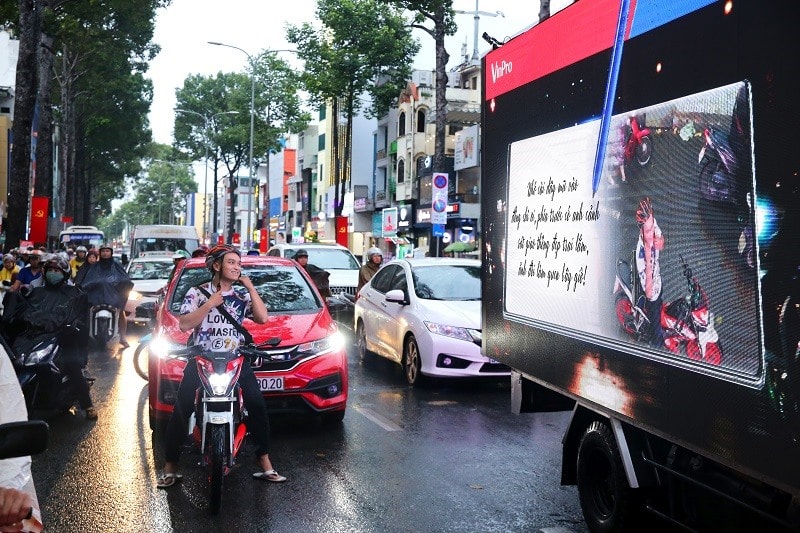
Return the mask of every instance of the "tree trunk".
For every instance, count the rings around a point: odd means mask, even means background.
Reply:
[[[36,154],[37,167],[34,188],[34,194],[38,196],[45,196],[56,200],[53,190],[53,146],[52,142],[53,136],[52,103],[51,92],[52,70],[54,59],[51,46],[53,41],[52,37],[42,35],[42,44],[39,48],[38,97],[38,105],[39,113]],[[55,207],[51,202],[51,208]]]
[[[435,106],[436,110],[435,125],[433,171],[442,173],[445,169],[445,135],[447,106],[446,91],[448,79],[446,69],[449,59],[449,55],[445,48],[445,6],[441,4],[435,8],[434,34],[436,57],[435,75],[436,79],[435,96]]]
[[[13,144],[8,192],[8,211],[6,233],[6,248],[16,247],[26,236],[30,187],[31,130],[37,91],[37,50],[40,40],[40,11],[36,0],[19,0],[19,53],[16,73],[15,94],[15,115],[12,130]]]
[[[343,167],[342,197],[343,199],[347,189],[345,185],[349,184],[352,188],[352,171],[351,166],[352,144],[353,125],[354,105],[354,100],[355,96],[352,88],[348,93],[346,108],[347,123],[344,138],[345,145],[343,152]],[[339,214],[341,215],[341,209]]]
[[[333,98],[332,105],[332,111],[331,115],[332,125],[331,129],[332,137],[331,141],[332,145],[332,150],[334,173],[334,216],[340,216],[342,209],[339,200],[339,194],[341,179],[341,164],[339,150],[338,117],[339,119],[339,102],[338,98]]]

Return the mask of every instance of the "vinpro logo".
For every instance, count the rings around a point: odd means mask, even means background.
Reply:
[[[492,81],[494,83],[503,76],[512,72],[513,66],[512,62],[504,60],[502,61],[492,63],[491,67]]]

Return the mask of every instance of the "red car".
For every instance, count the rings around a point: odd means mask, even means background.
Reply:
[[[326,422],[340,423],[344,418],[348,394],[348,371],[345,344],[325,302],[304,270],[294,260],[262,256],[242,256],[242,270],[252,281],[268,308],[269,317],[267,324],[258,324],[246,318],[244,325],[263,352],[262,360],[252,363],[270,413],[293,413],[320,414]],[[190,332],[181,332],[178,326],[178,317],[184,296],[189,288],[209,282],[211,275],[202,258],[187,259],[179,265],[168,285],[165,297],[158,309],[157,322],[149,349],[149,412],[151,429],[168,420],[173,407],[186,362],[169,356],[169,348],[184,347]]]

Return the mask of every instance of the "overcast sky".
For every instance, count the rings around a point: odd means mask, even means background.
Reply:
[[[294,48],[286,40],[285,25],[314,21],[315,0],[293,0],[283,3],[265,0],[173,0],[170,6],[158,12],[154,40],[162,49],[150,66],[149,75],[154,85],[154,96],[150,117],[154,138],[157,142],[171,144],[174,120],[175,90],[182,86],[184,79],[191,74],[213,75],[220,71],[227,72],[245,72],[247,61],[245,54],[235,49],[210,45],[206,41],[216,41],[239,47],[254,55],[265,49]],[[538,18],[539,2],[535,0],[453,0],[454,9],[470,12],[455,15],[459,28],[456,34],[447,40],[446,45],[451,57],[450,68],[460,63],[462,44],[467,41],[467,54],[471,57],[474,47],[475,10],[491,13],[501,11],[505,17],[479,15],[479,35],[485,31],[499,40],[515,35],[536,22]],[[414,63],[415,68],[433,70],[435,66],[433,39],[418,29],[413,32],[420,41],[422,48]],[[489,50],[489,45],[479,37],[478,51],[481,56]],[[296,67],[302,66],[291,53],[282,55]],[[553,9],[569,0],[552,0]]]

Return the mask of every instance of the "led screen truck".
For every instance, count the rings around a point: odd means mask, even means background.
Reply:
[[[638,528],[643,519],[700,530],[795,530],[800,528],[800,226],[800,144],[793,130],[800,122],[800,4],[781,1],[710,1],[580,0],[488,52],[483,59],[482,166],[483,354],[512,366],[512,408],[519,412],[572,410],[563,442],[562,484],[576,484],[586,522],[594,532]]]

